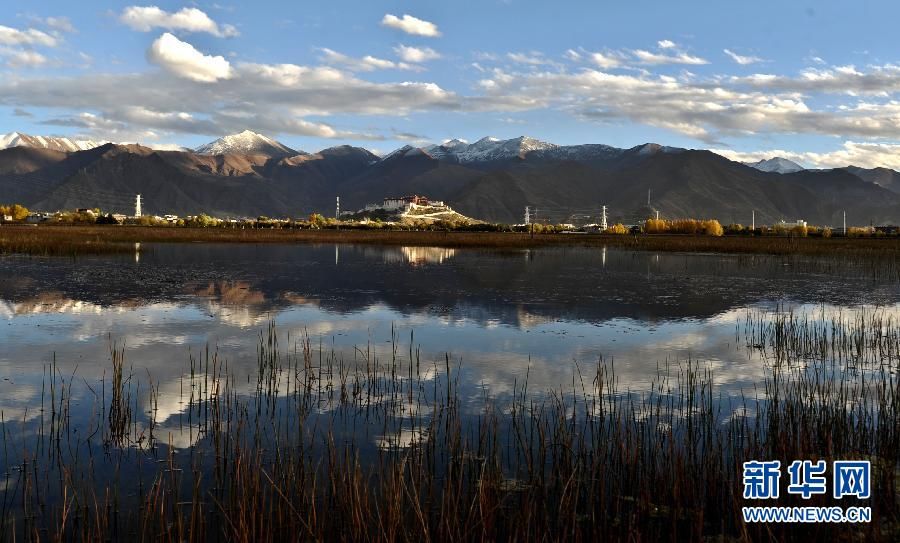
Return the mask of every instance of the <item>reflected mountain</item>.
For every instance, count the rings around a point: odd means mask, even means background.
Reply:
[[[880,281],[849,265],[837,272],[833,262],[796,257],[659,254],[590,248],[562,248],[499,252],[423,247],[402,247],[279,245],[143,245],[140,262],[121,256],[88,257],[75,260],[0,256],[0,291],[0,315],[96,311],[106,308],[132,308],[154,303],[190,304],[239,326],[252,326],[293,307],[309,305],[334,314],[356,313],[380,306],[407,316],[422,314],[450,322],[471,321],[484,326],[501,325],[524,327],[557,320],[596,323],[621,317],[646,321],[701,319],[762,301],[789,299],[799,303],[886,304],[898,302],[900,295],[890,277]]]

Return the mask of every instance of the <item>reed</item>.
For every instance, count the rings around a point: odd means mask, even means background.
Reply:
[[[670,234],[638,235],[545,233],[532,235],[522,232],[490,232],[324,229],[319,230],[286,228],[268,229],[113,226],[26,226],[4,225],[0,230],[0,253],[68,256],[109,253],[134,253],[134,243],[187,243],[194,242],[217,243],[340,243],[411,246],[432,246],[454,248],[522,249],[552,246],[611,247],[651,251],[808,255],[853,259],[861,258],[896,261],[900,256],[900,237],[868,238],[804,238],[784,236],[715,236]]]
[[[738,341],[762,353],[767,377],[758,389],[736,396],[723,393],[712,370],[698,360],[662,365],[646,387],[621,386],[613,361],[600,360],[589,369],[575,363],[570,386],[532,391],[527,374],[502,397],[472,394],[463,384],[463,367],[449,355],[434,361],[422,360],[412,336],[406,349],[395,331],[389,356],[377,358],[371,345],[354,348],[351,355],[315,344],[307,334],[284,334],[272,323],[260,333],[255,370],[241,375],[212,348],[190,355],[181,380],[178,413],[158,421],[159,385],[126,371],[125,349],[110,349],[111,382],[89,387],[98,402],[74,425],[70,400],[77,375],[63,375],[55,365],[47,372],[51,418],[34,423],[47,439],[21,438],[7,458],[8,484],[4,496],[3,540],[82,540],[251,541],[316,540],[419,541],[470,540],[853,540],[896,541],[900,533],[900,376],[900,325],[879,312],[839,315],[798,315],[781,308],[774,312],[751,311],[736,326]],[[873,470],[872,523],[859,525],[747,525],[741,520],[741,463],[747,460],[842,459],[871,459]],[[829,499],[792,500],[789,496],[778,505],[827,505]]]

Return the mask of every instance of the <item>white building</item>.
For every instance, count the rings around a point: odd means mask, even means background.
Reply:
[[[384,198],[381,204],[367,204],[363,211],[380,211],[405,212],[422,207],[439,208],[447,208],[446,204],[442,201],[431,200],[423,196],[414,195],[402,197],[388,197]]]

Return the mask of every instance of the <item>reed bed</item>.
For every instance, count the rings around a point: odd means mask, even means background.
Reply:
[[[897,354],[900,350],[899,324],[875,315],[802,320],[786,311],[774,316],[752,311],[735,329],[740,341],[766,354],[767,378],[759,387],[740,396],[724,394],[712,370],[697,360],[662,366],[644,388],[621,385],[613,361],[600,360],[589,368],[574,364],[571,384],[549,390],[531,391],[527,373],[504,397],[491,397],[465,384],[465,366],[451,357],[424,362],[412,336],[406,346],[394,332],[390,356],[379,359],[370,345],[354,348],[351,356],[303,335],[282,337],[273,322],[260,333],[254,371],[238,373],[214,348],[191,354],[178,384],[177,409],[160,420],[161,385],[127,366],[124,349],[111,344],[111,376],[93,384],[49,364],[39,420],[3,423],[7,489],[3,494],[2,540],[280,541],[293,540],[412,541],[485,540],[659,541],[724,540],[847,540],[896,541],[900,533],[900,397]],[[870,459],[873,465],[872,499],[873,523],[857,525],[753,525],[742,523],[741,464],[745,460],[844,459]],[[806,501],[783,499],[778,505],[827,505],[827,498]],[[78,400],[72,389],[82,385],[90,392]]]
[[[39,256],[55,256],[74,257],[84,255],[115,254],[134,253],[134,242],[109,239],[103,230],[92,230],[75,227],[74,232],[61,228],[45,228],[34,226],[21,226],[3,225],[0,229],[0,254],[21,254]]]
[[[722,237],[664,234],[642,235],[572,234],[544,233],[532,235],[521,232],[485,232],[439,231],[268,228],[264,229],[219,227],[213,228],[118,226],[26,226],[4,225],[0,230],[0,253],[16,253],[42,255],[68,255],[133,252],[132,243],[153,243],[340,243],[460,248],[519,249],[553,246],[615,247],[651,251],[766,254],[785,255],[810,255],[851,259],[861,258],[896,261],[900,258],[900,237],[870,238],[821,238],[726,236]]]

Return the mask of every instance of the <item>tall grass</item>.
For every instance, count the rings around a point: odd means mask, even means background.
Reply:
[[[725,394],[712,370],[697,360],[662,366],[646,388],[621,385],[613,361],[601,360],[589,368],[575,364],[571,384],[550,390],[532,391],[527,373],[501,398],[475,393],[463,383],[464,367],[450,357],[424,362],[411,336],[407,349],[394,332],[390,357],[379,360],[371,345],[356,348],[348,359],[338,350],[314,344],[305,333],[298,337],[280,334],[274,323],[260,333],[255,370],[246,375],[233,371],[213,348],[191,356],[179,383],[178,413],[158,421],[159,389],[149,376],[142,386],[134,374],[126,375],[124,349],[112,349],[110,397],[104,384],[89,387],[95,400],[73,424],[72,387],[79,379],[54,365],[47,370],[50,420],[37,423],[40,438],[13,442],[3,506],[5,540],[88,540],[243,541],[326,540],[407,541],[456,540],[829,540],[896,541],[900,531],[897,478],[900,471],[899,326],[879,315],[813,320],[783,312],[774,316],[752,311],[735,329],[740,341],[764,353],[768,376],[759,388],[738,396]],[[860,525],[746,525],[741,518],[741,463],[750,459],[841,459],[871,459],[874,469],[872,506],[874,523]],[[787,500],[778,504],[830,505],[829,499]]]
[[[609,247],[654,251],[737,253],[788,255],[812,255],[845,259],[861,258],[896,261],[900,258],[900,238],[810,238],[765,236],[761,237],[739,236],[671,235],[559,234],[549,233],[532,235],[520,232],[490,232],[343,230],[139,227],[135,226],[17,226],[5,225],[0,230],[0,254],[9,253],[66,256],[109,253],[134,253],[134,243],[188,243],[193,242],[226,243],[340,243],[411,246],[466,247],[496,249],[519,249],[552,246]]]

